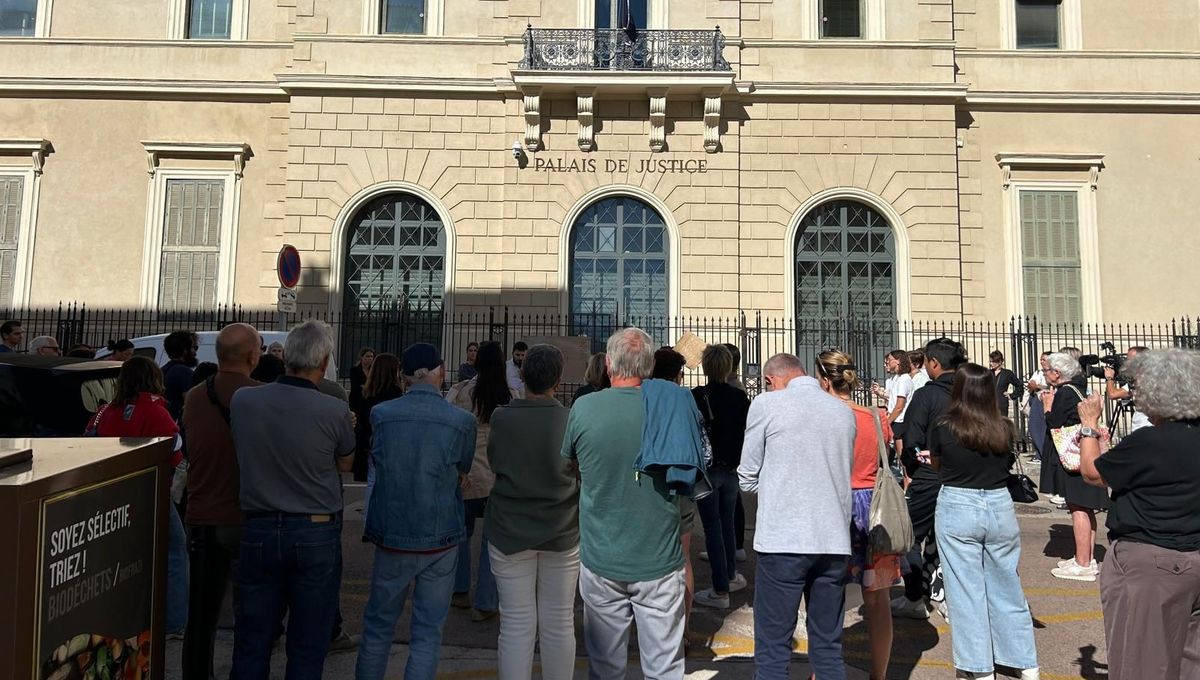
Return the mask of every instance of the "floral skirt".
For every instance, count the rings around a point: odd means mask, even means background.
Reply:
[[[884,555],[874,556],[870,554],[868,534],[870,507],[873,495],[873,489],[857,489],[852,491],[851,554],[849,565],[849,582],[860,584],[863,590],[868,592],[886,589],[898,584],[904,574],[903,555]]]

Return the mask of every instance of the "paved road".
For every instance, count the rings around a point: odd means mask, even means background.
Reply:
[[[1097,584],[1054,579],[1049,573],[1056,561],[1072,554],[1070,522],[1066,510],[1057,510],[1044,503],[1019,508],[1023,550],[1020,573],[1034,616],[1039,657],[1044,680],[1107,678],[1104,639]],[[690,623],[689,677],[700,679],[721,673],[722,680],[753,676],[753,630],[751,606],[753,595],[753,552],[749,563],[742,565],[751,587],[733,596],[731,610],[721,612],[697,608]],[[953,677],[950,626],[935,612],[928,621],[896,620],[896,635],[888,678],[921,680]],[[451,680],[486,680],[495,677],[495,655],[498,621],[473,623],[468,611],[452,609],[445,629],[443,662],[438,676]],[[344,537],[345,565],[341,606],[349,632],[359,632],[369,589],[371,549],[361,542],[361,488],[350,486],[347,490],[347,519]],[[865,624],[855,607],[862,601],[854,591],[848,593],[845,641],[851,679],[867,678],[868,659]],[[409,633],[407,615],[398,626],[389,677],[401,678]],[[325,678],[353,678],[354,653],[333,654],[327,662]],[[704,546],[699,530],[692,543],[698,588],[709,586],[708,565],[695,556]],[[231,631],[220,631],[217,677],[225,677],[231,646]],[[803,625],[799,626],[793,677],[807,677]],[[168,648],[168,678],[178,678],[178,642]],[[585,677],[586,663],[582,642],[579,646],[578,677]],[[274,677],[282,678],[283,656],[276,657]],[[637,677],[636,660],[630,665],[630,677]],[[1027,471],[1036,479],[1036,468]]]

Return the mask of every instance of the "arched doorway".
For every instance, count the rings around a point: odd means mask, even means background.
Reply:
[[[892,227],[881,213],[864,203],[839,199],[820,204],[804,215],[800,222],[794,246],[794,293],[798,355],[810,364],[814,354],[828,347],[837,346],[851,352],[866,378],[882,377],[875,369],[882,363],[882,355],[894,341],[896,326],[896,244]]]
[[[630,196],[611,196],[595,202],[582,211],[572,225],[568,239],[569,257],[569,308],[573,332],[584,334],[601,343],[614,328],[623,323],[639,325],[659,341],[664,341],[669,314],[669,272],[670,246],[667,228],[661,215],[647,203]]]
[[[347,224],[345,232],[342,274],[342,321],[339,364],[345,371],[356,361],[358,348],[368,345],[378,351],[398,352],[408,345],[420,341],[440,343],[446,284],[447,230],[437,211],[426,200],[412,193],[397,191],[375,197],[360,207]]]

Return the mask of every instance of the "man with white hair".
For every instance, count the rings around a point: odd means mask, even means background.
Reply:
[[[62,352],[58,342],[53,336],[37,336],[29,344],[29,353],[34,355],[46,357],[62,357]]]
[[[841,400],[825,392],[816,379],[807,376],[798,357],[779,353],[766,362],[763,372],[768,392],[759,396],[751,403],[738,473],[742,490],[759,494],[754,548],[758,556],[754,605],[755,677],[761,680],[786,680],[802,595],[806,602],[809,655],[813,673],[822,680],[845,680],[842,646],[845,583],[851,549],[849,530],[852,505],[851,480],[856,424],[854,413]]]
[[[435,346],[418,342],[403,351],[400,370],[408,388],[405,396],[375,405],[370,414],[372,433],[371,459],[375,472],[363,536],[376,545],[370,595],[364,614],[362,638],[355,673],[356,680],[382,680],[385,675],[396,628],[412,586],[413,607],[409,653],[405,674],[407,680],[433,680],[439,660],[442,629],[453,592],[459,544],[466,535],[461,483],[470,470],[475,455],[476,418],[444,400],[440,391],[445,375],[444,362]]]
[[[337,611],[341,574],[342,489],[339,472],[350,472],[356,441],[348,405],[315,389],[327,369],[335,345],[328,324],[311,319],[293,328],[285,339],[286,374],[272,384],[239,389],[230,400],[231,427],[240,475],[239,501],[244,518],[235,578],[236,616],[231,680],[268,678],[272,645],[284,612],[288,613],[286,674],[289,679],[320,679]]]
[[[634,464],[641,448],[644,417],[642,382],[650,376],[653,365],[652,339],[638,327],[619,330],[608,339],[606,362],[612,386],[578,401],[570,411],[561,455],[578,463],[580,478],[580,592],[584,605],[584,634],[591,680],[613,680],[626,677],[629,626],[636,620],[641,664],[644,677],[679,680],[684,674],[683,641],[685,622],[685,577],[678,506],[669,494],[664,477],[635,473]]]

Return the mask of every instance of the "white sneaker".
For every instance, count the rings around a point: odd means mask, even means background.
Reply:
[[[746,562],[748,558],[747,553],[745,549],[737,549],[735,553],[735,562]]]
[[[995,676],[994,673],[976,673],[968,671],[956,670],[955,676],[956,680],[995,680]]]
[[[1097,572],[1091,566],[1085,567],[1072,563],[1064,567],[1052,569],[1051,573],[1054,577],[1062,579],[1092,582],[1097,581]]]
[[[901,596],[891,601],[891,609],[894,617],[924,620],[929,619],[929,612],[923,599],[916,602],[912,602]]]
[[[1024,669],[1021,671],[1020,680],[1040,680],[1040,672],[1039,668],[1032,668],[1030,669]]]
[[[1063,496],[1056,494],[1049,496],[1049,502],[1056,505],[1065,505],[1066,500]]]
[[[696,592],[693,599],[694,604],[700,606],[718,609],[728,609],[730,605],[729,595],[717,595],[711,588]]]
[[[1058,561],[1056,565],[1059,568],[1065,568],[1076,563],[1074,557]],[[1096,572],[1100,571],[1098,565],[1095,559],[1093,558],[1090,563],[1089,568]]]
[[[729,592],[731,593],[741,591],[747,587],[747,580],[742,574],[735,572],[733,578],[730,579],[729,584]]]
[[[950,619],[947,605],[944,601],[942,602],[938,602],[934,605],[936,610],[946,623],[950,623]]]

